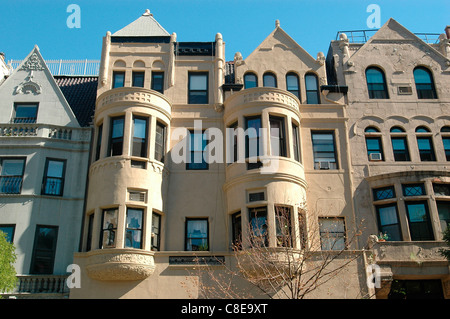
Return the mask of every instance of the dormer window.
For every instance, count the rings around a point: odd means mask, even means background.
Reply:
[[[14,123],[36,123],[37,117],[38,104],[36,103],[16,103],[15,106],[15,114],[13,120]]]

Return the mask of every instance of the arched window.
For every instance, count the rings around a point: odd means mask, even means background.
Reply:
[[[450,161],[450,126],[445,126],[441,128],[441,132],[443,144],[445,155],[447,161]]]
[[[375,67],[370,67],[366,69],[366,78],[369,95],[369,99],[389,99],[387,88],[384,72],[380,69]]]
[[[432,136],[430,133],[430,131],[427,127],[423,126],[418,126],[415,131],[417,134],[416,138],[417,140],[418,149],[421,162],[422,161],[436,161],[436,158],[433,145]]]
[[[263,79],[263,86],[266,87],[277,87],[277,82],[276,77],[273,73],[269,72],[268,72],[264,74]]]
[[[306,95],[307,100],[307,104],[320,104],[320,100],[318,86],[318,80],[316,75],[311,73],[309,73],[305,75]]]
[[[300,92],[299,79],[297,74],[291,72],[286,75],[286,90],[292,93],[300,99]]]
[[[367,151],[367,153],[369,161],[382,161],[384,158],[382,146],[381,135],[380,131],[375,127],[371,126],[365,129],[365,136]]]
[[[430,71],[422,66],[415,68],[413,73],[416,86],[417,94],[419,99],[436,99],[437,96],[432,76]]]
[[[248,73],[244,75],[244,88],[247,89],[251,88],[259,86],[258,85],[257,76],[253,73]]]
[[[403,128],[398,126],[395,126],[390,129],[392,146],[394,158],[395,161],[410,161],[409,149],[408,146],[407,137]]]

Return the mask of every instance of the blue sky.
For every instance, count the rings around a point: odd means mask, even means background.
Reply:
[[[214,41],[216,33],[221,32],[226,43],[226,59],[231,61],[238,50],[245,58],[275,29],[275,20],[279,19],[283,29],[308,52],[315,58],[319,50],[326,54],[330,41],[335,39],[337,31],[369,29],[366,22],[371,13],[366,11],[369,4],[377,4],[381,10],[381,26],[391,17],[413,32],[443,33],[446,25],[450,25],[450,0],[309,0],[124,0],[1,0],[0,13],[1,28],[0,37],[0,52],[6,53],[6,59],[23,59],[37,43],[45,59],[100,59],[102,40],[107,31],[115,32],[138,18],[148,7],[156,19],[169,33],[177,33],[178,41]],[[66,21],[72,12],[67,13],[67,7],[71,4],[77,4],[81,10],[81,28],[68,28]]]

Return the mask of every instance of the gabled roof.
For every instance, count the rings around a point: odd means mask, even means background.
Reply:
[[[81,127],[87,127],[92,121],[92,117],[95,111],[95,105],[97,92],[98,80],[98,76],[54,76],[56,83],[60,88],[71,108]]]
[[[111,35],[114,37],[116,36],[119,37],[158,37],[171,36],[154,18],[152,13],[147,9],[145,13],[139,18],[133,22]]]
[[[353,60],[357,56],[363,53],[365,49],[373,44],[378,43],[383,43],[386,41],[406,41],[412,43],[419,43],[418,49],[422,50],[426,49],[440,59],[444,61],[448,60],[444,55],[434,48],[425,42],[394,19],[390,18],[371,38],[350,57],[349,61]]]

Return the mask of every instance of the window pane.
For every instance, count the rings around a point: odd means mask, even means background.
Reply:
[[[165,126],[157,121],[156,131],[155,142],[155,160],[162,162],[164,161],[165,147]]]
[[[287,156],[286,147],[286,143],[284,129],[284,118],[271,117],[269,118],[270,126],[270,130],[271,150],[273,156]]]
[[[3,159],[1,162],[0,190],[0,193],[7,194],[20,194],[23,178],[23,172],[25,161],[24,159]]]
[[[246,157],[253,157],[261,155],[260,151],[262,150],[260,138],[261,118],[257,117],[258,118],[246,118]]]
[[[318,91],[317,77],[315,75],[311,74],[307,74],[305,77],[305,81],[307,98],[307,104],[318,104],[320,103]]]
[[[293,124],[292,123],[293,144],[294,158],[296,161],[300,161],[300,157],[299,140],[299,130],[297,125]]]
[[[439,217],[441,227],[441,231],[444,232],[450,225],[450,202],[446,201],[437,201],[437,206]]]
[[[190,80],[189,84],[190,86],[190,90],[206,90],[207,88],[207,76],[203,74],[197,74],[199,75],[194,74],[190,74]]]
[[[445,152],[446,160],[449,161],[450,161],[450,137],[443,137],[442,140],[443,140],[443,144]]]
[[[428,210],[427,206],[425,202],[412,202],[406,203],[410,232],[411,240],[415,241],[426,240],[433,240],[434,238],[433,234],[431,230],[431,225],[428,216]]]
[[[423,184],[412,184],[410,185],[402,185],[403,191],[403,195],[406,196],[418,196],[425,195],[425,189]]]
[[[65,161],[48,160],[47,165],[47,169],[46,174],[44,177],[44,186],[43,193],[47,195],[62,195],[64,182],[64,171]]]
[[[159,214],[153,213],[152,216],[152,236],[151,240],[152,244],[152,250],[159,251],[160,249],[160,233],[161,221],[161,217]]]
[[[139,209],[134,209],[128,208],[127,211],[126,223],[125,240],[125,247],[129,248],[133,248],[142,249],[142,240],[143,218],[143,210]]]
[[[261,247],[268,246],[268,232],[267,215],[267,211],[266,207],[262,207],[258,208],[251,208],[249,212],[250,216],[249,220],[250,224],[251,237],[250,239],[252,246],[257,247]]]
[[[366,78],[369,94],[369,98],[374,99],[384,99],[388,98],[387,89],[384,76],[384,73],[380,70],[376,68],[368,68],[366,71]]]
[[[319,218],[319,227],[321,243],[321,250],[341,250],[345,249],[345,229],[344,220],[339,218]]]
[[[391,138],[394,156],[395,161],[408,161],[410,160],[409,156],[409,152],[407,146],[406,138],[404,137],[393,137]]]
[[[375,202],[377,200],[381,200],[393,198],[395,197],[395,191],[393,186],[388,186],[390,187],[386,187],[375,189],[373,190],[374,198]]]
[[[276,78],[273,74],[265,74],[263,77],[263,83],[264,87],[277,87]]]
[[[111,138],[109,144],[109,148],[110,148],[109,152],[108,152],[110,156],[120,155],[122,154],[123,144],[124,121],[124,117],[120,117],[118,118],[112,118],[111,123]]]
[[[388,238],[388,241],[402,241],[400,227],[398,220],[397,213],[397,207],[394,203],[394,205],[384,206],[377,206],[378,219],[380,230],[383,234],[387,234]]]
[[[437,97],[434,86],[433,79],[432,81],[431,73],[427,70],[423,68],[416,68],[413,73],[414,73],[414,78],[416,85],[417,94],[419,99],[433,99],[437,98]]]
[[[429,137],[417,137],[418,148],[421,161],[435,161],[435,157],[434,152],[432,145],[431,138]]]
[[[164,89],[164,73],[162,72],[153,72],[152,75],[152,89],[161,93],[163,93]]]
[[[205,157],[206,155],[205,150],[207,143],[204,133],[191,132],[189,139],[190,159],[190,163],[187,163],[187,169],[193,170],[197,169],[201,170],[208,169],[208,164]]]
[[[37,105],[35,104],[17,104],[15,108],[15,114],[14,123],[36,123],[37,115]]]
[[[133,156],[146,157],[147,155],[147,123],[148,123],[147,119],[139,118],[134,118],[133,121],[134,126],[133,127],[133,137],[132,154]]]
[[[143,72],[133,72],[133,84],[131,84],[135,87],[144,87],[144,77],[145,73]]]
[[[22,176],[23,174],[24,160],[22,159],[4,159],[2,162],[2,166],[1,175],[4,176]]]
[[[117,209],[112,209],[103,211],[102,234],[101,243],[100,248],[115,248],[115,240],[118,218],[118,213]]]
[[[240,211],[232,215],[232,241],[233,249],[237,249],[238,250],[242,248],[242,222],[241,213]]]
[[[332,133],[312,133],[312,137],[314,158],[314,163],[326,162],[330,162],[333,164],[331,168],[335,169],[337,168],[335,155],[334,136]],[[315,166],[316,169],[319,168],[316,164]]]
[[[32,262],[30,270],[30,274],[52,274],[53,272],[54,258],[58,231],[58,227],[53,227],[37,226],[36,231],[33,253]]]
[[[122,87],[124,86],[125,72],[113,72],[113,88],[117,88]]]
[[[244,83],[245,89],[254,88],[252,87],[257,87],[257,79],[256,75],[252,74],[246,74],[244,77]]]
[[[192,220],[187,220],[186,231],[187,232],[186,237],[186,251],[205,251],[209,250],[208,243],[208,219],[200,219],[196,220],[194,219]]]
[[[0,232],[4,232],[2,233],[6,234],[6,238],[7,242],[12,243],[13,241],[14,234],[15,230],[15,226],[11,225],[12,226],[4,225],[0,225]]]

